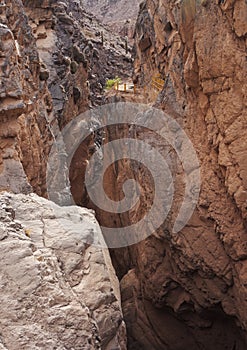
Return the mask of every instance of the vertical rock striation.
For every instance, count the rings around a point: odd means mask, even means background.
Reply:
[[[184,192],[182,170],[175,157],[171,165],[175,171],[174,180],[176,188],[173,207],[169,217],[160,230],[152,237],[134,247],[113,252],[115,264],[121,278],[123,309],[128,327],[130,348],[135,349],[188,349],[224,349],[244,349],[246,345],[247,316],[246,309],[247,291],[246,287],[247,249],[247,187],[246,158],[247,154],[246,135],[246,55],[247,9],[246,2],[241,0],[220,2],[214,1],[196,1],[192,0],[178,1],[147,0],[141,4],[141,8],[137,22],[135,36],[135,72],[134,79],[151,94],[153,88],[151,84],[152,77],[159,75],[165,82],[163,89],[154,103],[178,121],[192,141],[201,165],[201,191],[196,210],[191,219],[181,232],[174,234],[172,228],[179,210]],[[157,143],[154,136],[144,132],[139,132],[138,136],[149,138],[149,142]],[[142,181],[151,193],[152,187],[148,177],[143,176]],[[145,210],[145,200],[141,208]]]
[[[1,159],[0,159],[2,171],[1,178],[1,187],[7,189],[11,189],[16,192],[26,192],[30,191],[30,186],[26,178],[27,175],[30,184],[35,186],[38,193],[43,193],[45,186],[45,178],[47,143],[50,137],[49,126],[49,114],[52,108],[50,96],[45,83],[40,80],[40,66],[38,54],[33,35],[30,27],[21,1],[7,1],[1,1],[0,9],[1,23],[0,30],[1,34],[0,61],[1,66],[0,73],[1,77],[0,106],[1,130]],[[23,168],[24,166],[26,175],[24,173]]]

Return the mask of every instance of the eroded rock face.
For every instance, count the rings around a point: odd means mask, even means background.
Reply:
[[[81,0],[84,7],[106,25],[122,35],[129,37],[129,39],[133,39],[135,24],[138,13],[139,8],[140,0],[136,0],[132,1],[128,0],[102,0]]]
[[[92,247],[85,243],[93,235],[100,234],[100,229],[93,215],[89,210],[77,207],[58,207],[53,203],[34,195],[17,195],[2,193],[0,197],[0,218],[1,284],[0,288],[1,310],[1,332],[0,345],[1,349],[13,350],[18,349],[110,349],[126,349],[125,329],[121,309],[118,281],[112,267],[108,251]]]
[[[44,77],[48,78],[48,86],[53,99],[54,111],[58,118],[60,126],[63,126],[80,113],[85,111],[90,104],[97,105],[103,102],[104,87],[107,79],[114,78],[117,74],[127,78],[131,73],[131,65],[132,61],[128,52],[126,53],[125,43],[123,39],[104,27],[97,19],[87,13],[81,5],[81,1],[70,1],[66,0],[62,2],[52,1],[48,3],[43,1],[39,3],[27,1],[24,2],[30,25],[34,34],[40,58],[44,65],[43,71]]]
[[[1,121],[0,136],[0,146],[1,150],[0,161],[1,166],[0,187],[6,189],[10,189],[15,192],[26,192],[30,191],[30,186],[26,177],[27,176],[31,185],[35,185],[37,193],[44,192],[45,184],[46,154],[48,153],[50,134],[49,128],[50,120],[50,114],[52,106],[50,96],[46,84],[39,79],[40,66],[38,54],[34,39],[26,17],[22,2],[18,0],[12,1],[1,1],[0,8],[0,16],[1,20],[0,33],[1,38],[0,43],[0,74],[1,78],[0,97],[0,117]],[[23,167],[26,169],[24,174]]]
[[[48,156],[52,145],[59,131],[69,122],[92,105],[104,104],[104,89],[107,79],[111,79],[118,75],[125,77],[129,77],[131,73],[132,61],[129,48],[121,36],[116,36],[103,26],[94,18],[86,13],[79,1],[27,1],[29,0],[2,1],[0,7],[1,25],[0,29],[1,41],[1,76],[0,99],[1,127],[0,133],[1,139],[1,156],[0,163],[2,176],[0,176],[1,188],[10,189],[16,192],[29,192],[31,184],[34,191],[40,195],[46,196],[46,168]]]
[[[128,329],[129,347],[133,349],[198,349],[202,348],[211,349],[245,349],[247,320],[246,307],[246,198],[245,174],[246,134],[245,93],[246,89],[246,65],[244,55],[246,48],[245,36],[237,34],[245,30],[241,15],[236,21],[236,14],[240,2],[220,4],[188,1],[184,2],[147,1],[142,4],[136,28],[136,45],[135,78],[150,94],[150,101],[153,96],[150,82],[153,76],[159,74],[165,81],[164,89],[153,103],[178,121],[190,138],[197,152],[201,168],[201,191],[197,207],[190,221],[180,233],[174,234],[172,229],[184,196],[184,181],[182,168],[174,154],[151,133],[146,130],[137,130],[136,135],[130,134],[128,128],[115,127],[105,133],[106,142],[126,136],[144,139],[168,156],[168,163],[172,170],[176,190],[172,209],[166,222],[153,236],[135,246],[114,250],[111,255],[121,283],[123,309]],[[117,202],[123,198],[122,185],[126,178],[138,179],[147,195],[154,192],[149,174],[142,171],[135,174],[128,161],[120,161],[112,167],[106,175],[105,188],[108,195]],[[122,215],[111,215],[97,211],[100,222],[110,226],[127,226],[141,218],[149,203],[144,199],[136,209]],[[84,199],[78,179],[71,177],[78,203]],[[85,145],[77,159],[85,153]],[[238,31],[231,31],[238,22]],[[86,167],[81,162],[81,169]]]
[[[179,210],[184,192],[181,169],[174,156],[170,166],[175,170],[174,181],[176,188],[173,207],[169,219],[155,235],[134,247],[113,252],[115,264],[121,278],[124,315],[129,326],[130,348],[161,349],[208,348],[220,349],[229,348],[245,349],[246,345],[247,315],[246,298],[247,294],[246,281],[247,252],[246,207],[247,200],[246,169],[247,146],[246,141],[246,19],[246,2],[241,0],[220,2],[210,1],[147,1],[142,4],[136,28],[136,46],[135,77],[141,86],[146,86],[151,95],[152,88],[150,83],[153,76],[159,74],[165,81],[164,88],[154,103],[178,121],[190,138],[197,152],[201,168],[201,191],[196,210],[186,227],[178,234],[174,234],[172,229]],[[154,136],[142,130],[137,136],[142,136],[155,145],[156,141]],[[151,194],[153,188],[145,174],[141,180]],[[217,336],[223,331],[222,322],[227,324],[229,338]],[[178,338],[172,339],[171,334],[176,334]],[[145,209],[145,201],[139,210]]]
[[[136,28],[136,43],[135,80],[146,88],[149,99],[178,121],[192,141],[200,160],[202,181],[200,197],[195,213],[185,228],[176,235],[172,230],[184,192],[182,169],[172,153],[159,143],[160,151],[169,152],[169,164],[173,170],[176,193],[169,218],[155,235],[137,245],[112,252],[113,261],[121,280],[122,300],[125,319],[128,327],[129,347],[133,349],[245,349],[247,324],[246,261],[247,256],[246,223],[246,98],[246,2],[242,0],[230,1],[182,1],[146,0],[141,6]],[[1,155],[2,187],[28,193],[30,189],[25,173],[37,193],[45,194],[45,175],[47,155],[55,133],[76,115],[87,107],[89,88],[92,104],[103,103],[102,94],[105,80],[119,74],[124,61],[131,64],[123,39],[117,44],[111,40],[111,33],[100,26],[95,19],[84,15],[79,1],[22,1],[6,1],[1,3],[1,78],[4,83],[0,86],[1,118]],[[113,324],[105,310],[113,295],[108,293],[103,305],[94,302],[102,292],[94,286],[101,286],[101,280],[94,281],[98,264],[90,265],[93,275],[87,274],[89,253],[99,262],[103,254],[80,244],[70,251],[70,235],[64,241],[42,233],[43,225],[40,215],[35,214],[34,235],[20,227],[11,226],[11,213],[16,210],[14,197],[3,197],[10,202],[10,235],[3,234],[3,242],[24,246],[33,278],[26,292],[35,291],[43,304],[49,305],[48,292],[54,293],[55,299],[62,294],[62,306],[61,327],[51,334],[50,328],[55,316],[50,309],[43,310],[44,319],[38,320],[25,295],[10,297],[9,307],[16,315],[16,300],[31,309],[31,315],[24,313],[21,323],[25,320],[33,339],[39,331],[42,347],[60,344],[61,349],[71,342],[82,341],[83,346],[97,347],[101,335],[102,346],[111,349],[116,346],[123,348],[120,328]],[[118,186],[133,175],[131,164],[124,161],[114,165],[108,175],[108,195],[117,202],[123,195]],[[96,141],[102,142],[103,135],[98,136],[82,146],[82,152],[75,155],[76,164],[70,171],[78,203],[82,204],[81,170],[89,156],[91,146]],[[16,341],[19,348],[27,346],[29,334],[18,325],[19,319],[14,317],[19,332],[14,335],[7,317],[3,321],[7,342]],[[139,219],[145,212],[147,203],[144,197],[137,210],[116,218],[116,226],[125,225]],[[153,98],[150,80],[158,73],[165,81],[165,85],[157,100]],[[150,176],[143,171],[133,176],[140,181],[149,195],[153,192]],[[128,128],[121,130],[116,125],[103,136],[109,140],[128,134]],[[155,146],[159,140],[146,130],[137,130],[134,136],[146,139]],[[51,258],[53,271],[59,274],[44,283],[45,297],[39,287],[43,282]],[[74,315],[78,313],[85,318],[85,335],[73,330],[81,327]],[[72,332],[68,333],[66,324],[67,312],[72,314]],[[88,300],[89,316],[84,310],[80,298]],[[29,207],[22,198],[22,206],[32,213],[33,197]],[[101,218],[112,225],[113,216],[105,217]],[[48,215],[49,225],[57,220]],[[121,325],[121,314],[118,310],[116,317]],[[15,273],[7,264],[4,271]],[[35,261],[37,254],[41,255],[41,261]],[[95,294],[89,295],[87,291],[93,289]],[[29,273],[21,274],[28,280]],[[62,209],[63,216],[67,216],[66,210]],[[117,175],[119,182],[115,181],[113,175]],[[7,214],[4,208],[3,222]],[[11,261],[7,253],[5,261]],[[22,263],[20,271],[26,271]],[[40,345],[33,343],[31,349]],[[11,278],[5,282],[12,284]],[[86,345],[89,338],[92,344]]]
[[[89,104],[88,97],[89,93],[87,85],[88,70],[86,57],[80,49],[78,45],[85,45],[85,37],[82,30],[83,13],[81,21],[76,18],[75,14],[79,7],[78,2],[62,2],[52,1],[48,2],[44,1],[38,2],[23,1],[30,26],[35,39],[40,60],[41,69],[40,78],[46,81],[52,97],[53,105],[53,113],[58,121],[60,127],[62,127],[77,115],[87,109]]]

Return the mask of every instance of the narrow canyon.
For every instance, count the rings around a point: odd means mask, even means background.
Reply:
[[[33,0],[0,0],[0,314],[0,350],[93,350],[245,350],[247,346],[247,116],[246,110],[247,80],[247,0]]]

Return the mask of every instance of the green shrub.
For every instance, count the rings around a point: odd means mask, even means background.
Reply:
[[[121,79],[118,77],[113,78],[115,79],[109,79],[106,81],[106,85],[105,86],[106,90],[110,90],[116,83],[121,83]]]

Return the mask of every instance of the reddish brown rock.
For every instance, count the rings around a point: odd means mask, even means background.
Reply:
[[[135,80],[146,89],[147,101],[162,109],[177,120],[190,138],[197,152],[201,167],[201,193],[196,209],[189,223],[176,235],[172,230],[184,192],[182,167],[172,153],[148,130],[137,130],[130,135],[148,140],[165,154],[169,151],[169,165],[173,171],[176,190],[173,207],[164,225],[151,237],[137,245],[112,251],[112,257],[121,282],[123,310],[128,329],[129,349],[246,349],[247,301],[246,279],[247,238],[246,98],[246,2],[242,0],[231,1],[195,0],[182,1],[146,0],[141,6],[135,33]],[[124,59],[131,66],[131,57],[125,55],[125,41],[120,37],[118,43],[111,41],[111,34],[89,15],[82,16],[83,11],[78,2],[26,1],[12,1],[6,0],[0,7],[1,22],[0,65],[1,84],[0,88],[1,148],[0,171],[1,188],[11,189],[16,192],[29,192],[31,184],[37,193],[45,194],[46,188],[45,177],[47,156],[56,131],[88,107],[88,94],[94,105],[101,104],[105,81],[122,71]],[[106,191],[112,199],[117,201],[123,197],[121,186],[126,179],[133,176],[141,182],[144,194],[137,210],[114,216],[96,212],[101,223],[122,226],[136,221],[145,214],[154,187],[149,174],[142,169],[133,175],[134,164],[123,160],[111,168],[106,175]],[[99,142],[103,140],[102,133],[88,139],[75,156],[70,172],[73,193],[77,203],[92,206],[85,193],[82,184],[86,162]],[[108,141],[128,134],[129,128],[113,127],[104,131],[104,138]],[[164,89],[158,94],[151,85],[152,77],[158,74],[164,81]]]
[[[116,37],[108,30],[103,27],[96,19],[92,19],[76,1],[26,1],[17,0],[3,2],[0,7],[0,12],[2,24],[0,28],[1,42],[1,66],[0,111],[4,124],[2,124],[3,132],[1,146],[2,151],[11,146],[14,150],[11,154],[12,159],[20,160],[18,172],[22,178],[26,177],[36,193],[46,196],[46,165],[51,146],[60,129],[79,114],[88,109],[90,104],[95,105],[103,103],[104,99],[104,88],[107,80],[123,73],[123,77],[130,75],[132,62],[129,52],[126,56],[124,38]],[[12,174],[17,168],[17,164],[14,171],[9,170],[13,161],[7,161],[1,183],[1,188],[24,191],[25,185],[17,185],[18,180]],[[101,37],[96,33],[103,33],[103,46]],[[6,178],[12,177],[11,181]]]
[[[197,349],[201,348],[212,349],[246,349],[247,315],[246,263],[247,255],[247,216],[246,158],[247,154],[246,133],[246,62],[245,58],[246,46],[246,3],[240,0],[223,2],[207,1],[203,3],[191,0],[180,3],[173,1],[147,1],[143,3],[137,22],[135,39],[136,43],[135,80],[149,92],[148,100],[177,120],[189,136],[197,152],[201,167],[201,191],[197,207],[191,219],[181,232],[173,235],[172,228],[177,216],[183,194],[183,187],[179,168],[174,178],[176,189],[172,211],[161,229],[152,237],[134,247],[113,251],[112,256],[122,282],[123,307],[128,327],[130,344],[130,349]],[[164,82],[164,88],[156,100],[150,80],[159,73]],[[155,136],[140,131],[137,136],[141,136],[156,144]],[[149,180],[145,175],[140,178],[148,191],[153,191]],[[144,50],[142,44],[144,35],[151,40],[152,45]],[[135,217],[139,215],[146,206],[145,200]],[[170,165],[173,169],[177,167],[175,158]]]
[[[40,64],[37,49],[23,7],[22,2],[18,0],[12,1],[8,1],[3,2],[0,8],[1,19],[3,23],[0,28],[1,34],[1,69],[0,73],[1,77],[0,107],[1,129],[1,154],[3,171],[1,175],[1,188],[12,190],[15,192],[26,192],[30,191],[30,184],[36,187],[37,194],[44,193],[45,187],[46,155],[49,146],[47,142],[51,137],[49,129],[49,114],[51,110],[51,105],[50,96],[46,84],[41,82],[39,78]]]

